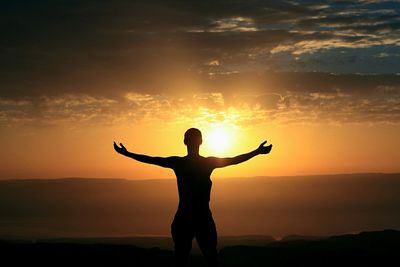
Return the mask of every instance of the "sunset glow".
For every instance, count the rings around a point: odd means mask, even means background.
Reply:
[[[230,150],[234,144],[232,144],[234,132],[229,130],[224,127],[226,126],[219,124],[214,125],[210,126],[209,132],[207,134],[206,138],[206,143],[211,153],[212,152],[218,154],[218,155],[223,154]]]

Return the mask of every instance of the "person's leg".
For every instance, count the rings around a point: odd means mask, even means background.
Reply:
[[[218,260],[217,243],[217,233],[215,224],[213,219],[211,213],[202,219],[201,219],[196,230],[196,239],[200,249],[202,252],[209,267],[214,267],[219,266]]]
[[[174,243],[175,262],[177,267],[186,267],[188,264],[190,253],[192,246],[192,240],[194,236],[189,225],[183,221],[178,219],[177,220],[176,216],[171,226],[171,232]]]

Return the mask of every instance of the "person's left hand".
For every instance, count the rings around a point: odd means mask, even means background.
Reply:
[[[114,148],[116,151],[117,152],[123,155],[125,155],[129,152],[127,150],[121,142],[120,145],[121,147],[118,146],[115,142],[114,140],[114,145],[113,143]]]
[[[268,141],[264,141],[264,142],[260,144],[260,145],[257,149],[258,153],[261,154],[266,154],[270,153],[270,152],[272,148],[272,144],[268,145],[269,146],[264,146],[267,142]]]

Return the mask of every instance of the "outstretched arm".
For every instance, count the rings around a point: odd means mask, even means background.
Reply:
[[[269,146],[264,146],[267,142],[268,141],[263,141],[258,148],[248,153],[242,154],[235,157],[228,158],[224,158],[210,157],[210,158],[213,162],[214,167],[217,168],[226,167],[226,166],[238,164],[246,161],[260,154],[269,154],[272,148],[272,144],[268,145]]]
[[[171,168],[172,168],[173,161],[175,157],[166,157],[168,158],[162,157],[154,157],[146,155],[138,154],[130,152],[126,149],[122,143],[120,143],[120,147],[114,142],[113,146],[116,151],[120,154],[138,161],[144,163],[157,165],[162,167]]]

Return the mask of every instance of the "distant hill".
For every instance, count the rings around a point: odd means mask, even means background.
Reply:
[[[237,267],[242,266],[342,266],[389,266],[397,264],[400,251],[400,231],[392,230],[384,230],[386,231],[368,232],[363,232],[359,234],[338,236],[317,240],[305,240],[278,242],[271,243],[265,246],[237,246],[224,248],[220,251],[220,255],[223,262],[223,266]]]
[[[312,236],[296,235],[289,235],[284,237],[279,241],[286,242],[284,241],[289,241],[306,240],[319,240],[324,238],[326,237],[316,236]]]
[[[252,235],[281,237],[292,235],[307,237],[318,236],[327,236],[365,230],[396,229],[400,228],[400,174],[376,174],[319,175],[315,176],[270,177],[235,178],[225,179],[213,178],[213,185],[211,205],[220,236],[237,236]],[[147,236],[170,237],[170,225],[178,203],[176,184],[175,180],[141,180],[68,178],[49,180],[14,180],[0,181],[0,238],[42,239],[47,238],[75,238]]]
[[[369,266],[384,266],[388,264],[396,266],[400,249],[400,231],[392,230],[371,232],[363,232],[359,234],[335,236],[317,240],[277,241],[261,246],[226,246],[220,252],[220,260],[223,267],[272,266]],[[164,250],[157,248],[142,248],[130,245],[102,244],[87,244],[68,242],[55,243],[42,241],[27,243],[4,241],[0,241],[0,250],[2,254],[2,262],[6,262],[11,266],[40,266],[44,267],[51,266],[108,266],[112,267],[127,266],[143,267],[154,266],[173,266],[173,252],[169,250]],[[191,267],[205,266],[204,259],[199,255],[191,255]]]

